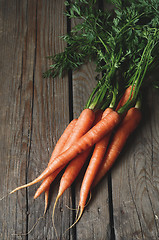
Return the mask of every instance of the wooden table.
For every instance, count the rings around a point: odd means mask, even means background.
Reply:
[[[65,8],[63,0],[23,0],[19,1],[11,0],[0,0],[0,84],[0,125],[1,129],[0,142],[0,193],[1,197],[16,187],[32,180],[39,175],[46,166],[52,151],[57,141],[70,120],[74,117],[78,117],[85,104],[90,93],[95,85],[95,76],[94,67],[90,64],[83,66],[80,70],[61,78],[49,79],[42,79],[42,73],[48,69],[50,63],[45,57],[63,51],[65,44],[59,37],[67,32],[67,27],[72,25],[63,14]],[[83,240],[136,240],[140,239],[149,240],[159,239],[159,120],[159,96],[156,90],[146,92],[144,98],[143,119],[141,125],[130,138],[114,167],[92,194],[92,200],[86,208],[81,220],[75,227],[64,233],[74,220],[75,211],[67,208],[77,208],[82,172],[71,188],[66,191],[57,204],[55,215],[55,225],[60,239]],[[21,239],[49,240],[56,239],[55,233],[52,223],[52,208],[57,194],[59,182],[59,177],[52,186],[49,208],[44,219],[41,219],[30,234],[25,235],[32,227],[39,217],[43,215],[44,207],[44,194],[36,200],[32,199],[39,184],[19,191],[3,199],[0,203],[0,240]],[[20,236],[14,234],[25,233]]]

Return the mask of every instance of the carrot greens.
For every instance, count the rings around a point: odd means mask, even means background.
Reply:
[[[50,57],[53,61],[53,63],[48,71],[44,73],[44,77],[55,77],[59,74],[62,75],[69,69],[74,70],[78,68],[89,61],[95,62],[97,74],[102,73],[102,77],[98,79],[97,84],[86,104],[86,108],[96,109],[109,106],[112,97],[116,96],[117,101],[126,88],[131,85],[136,85],[131,103],[121,109],[120,112],[128,110],[129,107],[134,104],[137,98],[140,88],[144,85],[143,82],[148,83],[145,79],[148,75],[148,73],[154,71],[158,66],[157,62],[159,58],[158,36],[159,16],[158,12],[159,4],[157,0],[146,0],[148,1],[135,0],[131,1],[129,0],[125,2],[116,0],[108,1],[113,3],[115,7],[111,11],[99,9],[100,1],[86,0],[75,0],[70,3],[66,1],[66,4],[69,9],[66,14],[70,19],[75,18],[81,19],[81,22],[73,27],[69,34],[62,37],[62,39],[67,42],[67,46],[63,52]],[[158,83],[149,82],[149,84],[158,86]]]

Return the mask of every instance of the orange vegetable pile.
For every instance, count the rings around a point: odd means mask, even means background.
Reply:
[[[58,194],[54,206],[54,210],[58,200],[67,188],[71,186],[81,170],[85,162],[88,160],[88,165],[81,185],[80,194],[79,207],[78,205],[79,214],[74,224],[79,220],[84,210],[89,193],[100,181],[110,169],[116,160],[125,144],[128,137],[137,127],[141,119],[141,112],[138,103],[123,114],[120,114],[119,109],[124,106],[130,97],[131,91],[131,87],[128,87],[119,102],[115,110],[109,106],[104,110],[98,110],[94,111],[90,109],[84,109],[81,113],[78,119],[72,120],[67,127],[58,141],[54,149],[47,167],[38,177],[31,182],[22,186],[15,188],[10,194],[15,192],[20,189],[30,186],[43,180],[43,182],[37,190],[34,197],[35,199],[45,192],[45,212],[48,205],[48,198],[50,185],[61,171],[65,168],[64,172],[61,178]]]

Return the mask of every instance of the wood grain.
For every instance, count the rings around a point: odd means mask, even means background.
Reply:
[[[1,92],[0,96],[1,98],[0,102],[1,106],[1,126],[2,130],[1,139],[1,193],[3,197],[9,190],[14,188],[22,182],[26,182],[26,177],[25,173],[29,149],[31,127],[32,89],[32,83],[29,78],[23,78],[23,70],[26,66],[23,60],[25,53],[26,23],[25,12],[26,6],[26,2],[24,2],[18,7],[11,1],[7,2],[5,1],[1,1],[1,15],[2,25],[1,38],[0,38],[2,49],[1,54]],[[26,231],[27,225],[27,211],[26,190],[20,193],[9,197],[2,201],[0,206],[1,218],[1,239],[15,239],[15,237],[10,234],[17,232],[21,232]],[[22,20],[20,12],[23,8],[24,17]],[[23,164],[23,173],[18,177],[21,170]],[[33,63],[30,63],[30,69],[33,69]],[[23,83],[23,91],[20,90]],[[25,67],[23,68],[23,63]]]
[[[64,1],[47,1],[47,5],[44,1],[38,1],[36,13],[37,22],[36,29],[37,34],[36,57],[34,88],[34,103],[32,137],[32,145],[30,155],[30,162],[28,171],[31,175],[28,175],[28,181],[32,180],[35,176],[36,172],[36,176],[46,167],[52,151],[56,143],[69,121],[69,88],[67,76],[63,78],[49,79],[42,79],[42,73],[46,68],[46,61],[45,56],[53,55],[64,50],[65,45],[59,38],[59,36],[67,32],[66,18],[63,14],[64,10]],[[50,203],[50,207],[45,219],[45,221],[40,221],[37,228],[29,235],[28,239],[55,239],[56,237],[52,222],[52,209],[57,193],[58,185],[56,181],[52,188],[52,195]],[[71,202],[71,196],[68,191],[59,201],[55,214],[55,224],[58,235],[61,237],[65,230],[69,227],[71,219],[71,211],[65,210],[65,205],[72,207]],[[37,187],[36,186],[28,190],[29,198],[30,219],[29,220],[28,229],[30,229],[39,217],[43,214],[44,208],[44,195],[37,199],[35,204],[32,199]],[[70,232],[67,232],[66,237],[68,238]],[[47,69],[48,67],[48,61],[47,63]],[[39,229],[41,230],[39,234]]]

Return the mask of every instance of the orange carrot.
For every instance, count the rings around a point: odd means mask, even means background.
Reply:
[[[50,185],[61,171],[63,168],[64,167],[61,167],[59,168],[46,178],[44,180],[37,190],[34,196],[34,199],[38,198],[44,191],[48,191],[50,186]]]
[[[64,192],[67,188],[69,188],[76,178],[84,164],[88,157],[91,151],[91,148],[89,148],[89,149],[80,154],[73,159],[68,165],[60,181],[59,191],[58,192],[57,199],[61,198],[60,197]],[[103,112],[102,110],[97,110],[95,114],[95,120],[93,124],[93,125],[97,125],[95,124],[100,121],[102,116]],[[54,201],[57,202],[57,201],[58,200]]]
[[[66,142],[62,152],[66,150],[76,141],[91,128],[92,125],[95,117],[95,115],[93,111],[88,109],[84,109],[86,110],[83,110],[75,125],[73,131],[72,129],[72,133],[70,136],[67,140],[67,142]],[[66,165],[63,165],[54,172],[43,181],[43,182],[36,192],[34,196],[34,199],[38,197],[43,191],[45,191],[55,178],[58,174],[65,166]],[[53,159],[52,163],[50,162],[48,166],[50,166],[54,161]]]
[[[42,180],[47,177],[56,170],[60,167],[64,166],[66,164],[78,155],[86,150],[91,147],[100,140],[107,134],[110,132],[119,124],[120,120],[120,115],[115,111],[110,112],[106,117],[101,120],[85,134],[69,148],[64,152],[57,157],[52,164],[45,169],[40,176],[35,179],[31,182],[22,186],[19,187],[13,190],[10,194],[18,190],[32,185]]]
[[[78,219],[78,221],[83,212],[90,189],[92,183],[102,161],[105,154],[110,137],[111,134],[110,133],[105,136],[98,142],[95,145],[95,147],[91,158],[85,174],[82,183],[80,191],[80,202],[79,200],[80,214]],[[108,114],[114,110],[110,108],[107,108],[104,112],[102,118],[103,118]]]
[[[74,129],[76,122],[77,124],[77,119],[73,119],[75,120],[72,120],[61,136],[55,147],[55,148],[52,154],[49,162],[48,165],[49,166],[59,154],[65,150],[67,149],[68,139],[70,138],[72,131],[73,133],[73,127]],[[44,180],[40,186],[37,190],[34,196],[34,200],[35,199],[41,195],[41,193],[45,191],[45,206],[48,205],[48,199],[49,189],[50,185],[59,173],[63,168],[64,167],[62,167],[58,169],[45,179]],[[63,151],[62,150],[63,148]],[[46,210],[46,207],[45,208]]]
[[[82,153],[76,156],[68,165],[60,181],[60,184],[58,193],[54,204],[52,217],[53,225],[56,231],[55,225],[54,224],[54,220],[55,208],[57,203],[59,199],[62,195],[66,189],[70,187],[76,178],[84,164],[88,157],[91,151],[91,148],[88,149]],[[101,120],[103,112],[102,110],[97,110],[95,114],[95,120],[93,125],[95,125]]]
[[[53,208],[52,219],[53,225],[57,236],[56,226],[55,228],[54,219],[55,209],[58,201],[60,197],[61,197],[65,190],[69,188],[76,178],[84,164],[89,155],[91,151],[91,148],[88,149],[74,158],[69,164],[66,169],[60,181],[60,184],[58,194],[55,201]]]
[[[59,198],[64,192],[67,188],[69,188],[76,178],[84,164],[90,153],[91,149],[91,147],[84,152],[80,154],[74,159],[73,159],[67,167],[60,181],[60,185],[57,198]]]
[[[118,127],[113,137],[108,149],[97,174],[93,183],[93,187],[95,187],[98,183],[109,170],[112,166],[123,148],[130,134],[135,130],[139,123],[141,119],[141,112],[138,108],[134,107],[130,109],[129,109],[125,117],[121,123]]]
[[[70,135],[73,130],[76,123],[78,119],[73,119],[68,125],[62,134],[57,143],[55,146],[54,150],[53,151],[50,159],[48,165],[49,165],[53,162],[54,158],[60,154],[62,150]]]
[[[73,119],[68,125],[61,136],[57,142],[53,151],[49,162],[48,165],[52,162],[53,162],[53,159],[59,155],[57,154],[60,154],[65,144],[68,139],[68,138],[72,131],[77,121],[77,119]],[[49,191],[49,186],[45,192],[45,212],[46,210],[48,205]],[[37,195],[38,197],[38,194]]]
[[[132,87],[131,84],[125,91],[118,104],[116,108],[116,111],[118,111],[121,107],[125,105],[125,104],[128,100],[130,98],[130,100],[132,96],[130,97]]]

